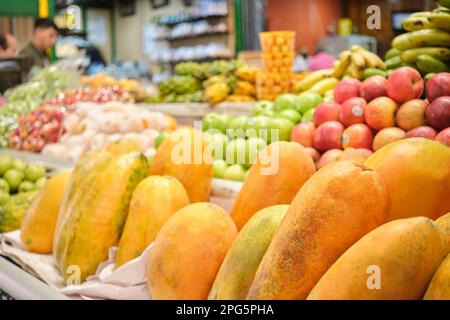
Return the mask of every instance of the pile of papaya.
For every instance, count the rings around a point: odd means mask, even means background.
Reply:
[[[408,32],[395,37],[392,42],[392,48],[385,54],[385,65],[389,71],[404,66],[409,66],[415,68],[427,79],[436,73],[447,72],[450,68],[450,9],[440,6],[431,12],[417,12],[410,15],[403,23],[403,28]]]

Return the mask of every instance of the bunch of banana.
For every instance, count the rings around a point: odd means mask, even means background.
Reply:
[[[333,69],[327,69],[325,70],[321,70],[310,73],[301,80],[294,86],[294,91],[299,93],[308,90],[315,85],[320,83],[321,82],[330,78],[332,78],[333,73]]]
[[[450,13],[443,11],[438,12],[419,12],[411,14],[408,18],[404,20],[403,24],[403,28],[408,31],[414,31],[428,29],[440,29],[446,31],[450,31]]]

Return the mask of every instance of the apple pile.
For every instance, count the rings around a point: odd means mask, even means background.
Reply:
[[[59,108],[46,106],[35,110],[28,114],[20,116],[18,120],[18,127],[10,133],[9,144],[11,148],[18,150],[33,152],[39,152],[48,144],[54,143],[58,142],[60,137],[64,132],[63,122],[64,118],[64,112]]]
[[[388,79],[377,75],[367,78],[364,82],[351,78],[343,80],[338,84],[333,93],[334,101],[320,103],[315,109],[312,123],[301,123],[294,127],[291,133],[291,140],[299,143],[307,148],[319,168],[330,162],[347,157],[352,158],[362,155],[366,157],[386,145],[404,138],[422,137],[439,141],[450,146],[450,73],[439,73],[430,78],[425,84],[419,72],[410,67],[402,67],[392,72]],[[360,151],[357,156],[354,150]]]
[[[9,156],[0,156],[0,205],[4,204],[9,200],[10,196],[18,193],[41,189],[45,184],[47,180],[46,175],[46,168],[40,164],[28,163],[20,159],[15,159]]]

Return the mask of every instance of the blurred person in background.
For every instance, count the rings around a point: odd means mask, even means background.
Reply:
[[[48,55],[48,50],[52,48],[55,44],[57,39],[58,31],[57,27],[53,20],[46,18],[39,18],[35,20],[34,26],[33,37],[30,43],[24,48],[20,51],[20,55],[26,58],[30,67],[37,66],[43,68],[50,65],[50,59]]]
[[[317,48],[316,53],[314,56],[310,57],[309,62],[308,71],[312,71],[311,72],[325,69],[329,69],[333,68],[333,64],[336,60],[336,58],[332,55],[326,52],[321,48]]]
[[[17,54],[17,42],[15,38],[12,34],[8,33],[4,33],[0,31],[0,58],[4,58],[15,57]]]
[[[2,93],[11,87],[17,84],[17,79],[13,75],[20,73],[21,69],[19,63],[11,58],[15,58],[17,55],[17,42],[14,36],[9,33],[5,33],[0,31],[0,94]],[[0,99],[0,106],[4,103],[4,99]]]

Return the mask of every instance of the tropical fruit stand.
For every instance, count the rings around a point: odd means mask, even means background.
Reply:
[[[393,300],[450,300],[450,14],[444,6],[433,11],[412,13],[404,22],[405,33],[396,36],[384,58],[358,45],[341,52],[333,68],[300,74],[293,74],[295,33],[286,31],[261,33],[262,70],[238,60],[219,60],[206,63],[186,62],[175,65],[174,75],[159,84],[152,94],[136,80],[119,80],[104,74],[83,77],[56,64],[35,74],[29,81],[12,89],[0,111],[0,291],[5,298],[46,299],[261,300],[349,300],[360,299]]]

